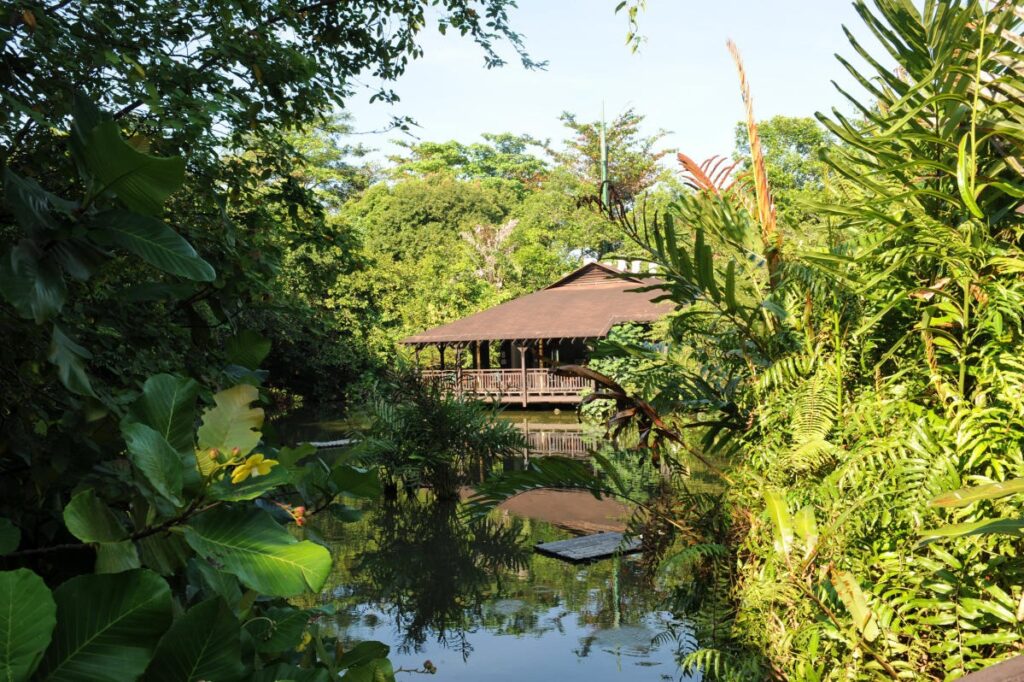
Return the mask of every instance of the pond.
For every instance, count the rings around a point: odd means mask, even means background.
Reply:
[[[667,634],[669,626],[682,627],[669,613],[658,610],[662,595],[646,574],[637,556],[612,559],[577,566],[533,553],[532,548],[537,543],[569,538],[575,533],[621,528],[630,508],[611,500],[597,500],[585,492],[533,491],[504,504],[481,523],[467,524],[455,503],[437,503],[426,494],[370,504],[357,522],[326,524],[320,528],[336,556],[335,567],[320,600],[336,610],[329,626],[348,647],[366,639],[389,644],[395,669],[423,670],[426,660],[437,669],[436,682],[489,682],[534,680],[659,682],[682,679],[676,662],[677,642]],[[345,435],[343,423],[311,418],[307,413],[280,430],[311,440],[331,440]],[[565,433],[576,417],[560,415],[544,427],[544,413],[507,414],[517,424],[528,420],[534,432]],[[578,436],[589,439],[594,435],[585,431]]]
[[[337,609],[332,627],[347,645],[373,639],[389,644],[395,668],[421,669],[428,660],[437,668],[437,682],[526,680],[655,681],[679,679],[673,639],[658,640],[672,622],[671,615],[657,610],[658,594],[646,580],[636,558],[613,559],[577,566],[532,553],[532,544],[570,537],[570,533],[546,522],[520,518],[500,510],[483,523],[467,527],[455,507],[420,498],[375,504],[361,521],[333,526],[330,540],[338,560],[321,600]]]

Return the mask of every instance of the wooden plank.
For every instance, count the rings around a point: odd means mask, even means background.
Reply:
[[[616,554],[632,554],[640,551],[641,543],[640,538],[632,538],[628,543],[623,544],[623,533],[617,532],[605,532],[573,538],[567,540],[537,544],[534,548],[536,552],[566,561],[574,563],[593,561],[610,557]]]

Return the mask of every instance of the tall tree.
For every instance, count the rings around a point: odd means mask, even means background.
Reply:
[[[482,135],[484,142],[466,144],[455,141],[435,142],[399,143],[405,150],[405,154],[392,156],[390,160],[395,164],[392,173],[399,177],[408,176],[421,177],[436,173],[453,175],[461,179],[499,179],[517,183],[524,189],[536,188],[545,175],[547,165],[543,159],[530,151],[532,147],[539,147],[541,142],[527,135],[518,135],[506,133],[486,133]]]
[[[666,177],[667,171],[659,162],[671,150],[658,147],[668,131],[659,130],[652,134],[645,134],[642,129],[645,116],[630,108],[605,124],[605,135],[608,152],[608,177],[619,197],[629,205],[638,195]],[[601,182],[601,120],[581,122],[575,114],[565,111],[560,117],[569,134],[562,149],[549,148],[549,152],[556,161],[570,170],[584,186],[595,188],[593,192],[597,192]]]

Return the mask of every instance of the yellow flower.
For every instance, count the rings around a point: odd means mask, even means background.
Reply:
[[[264,455],[260,454],[255,454],[248,457],[246,461],[234,468],[231,477],[232,484],[237,484],[250,477],[256,477],[268,474],[272,468],[278,464],[277,460],[269,459],[265,459]]]
[[[308,646],[312,641],[312,635],[308,631],[304,631],[300,642],[295,648],[295,652],[303,652]]]

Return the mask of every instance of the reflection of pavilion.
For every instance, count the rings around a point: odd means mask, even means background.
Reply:
[[[596,439],[590,434],[585,433],[579,423],[544,423],[532,422],[528,420],[514,422],[518,429],[524,434],[528,449],[527,458],[531,455],[541,456],[550,455],[558,455],[572,457],[586,457],[594,446]]]

